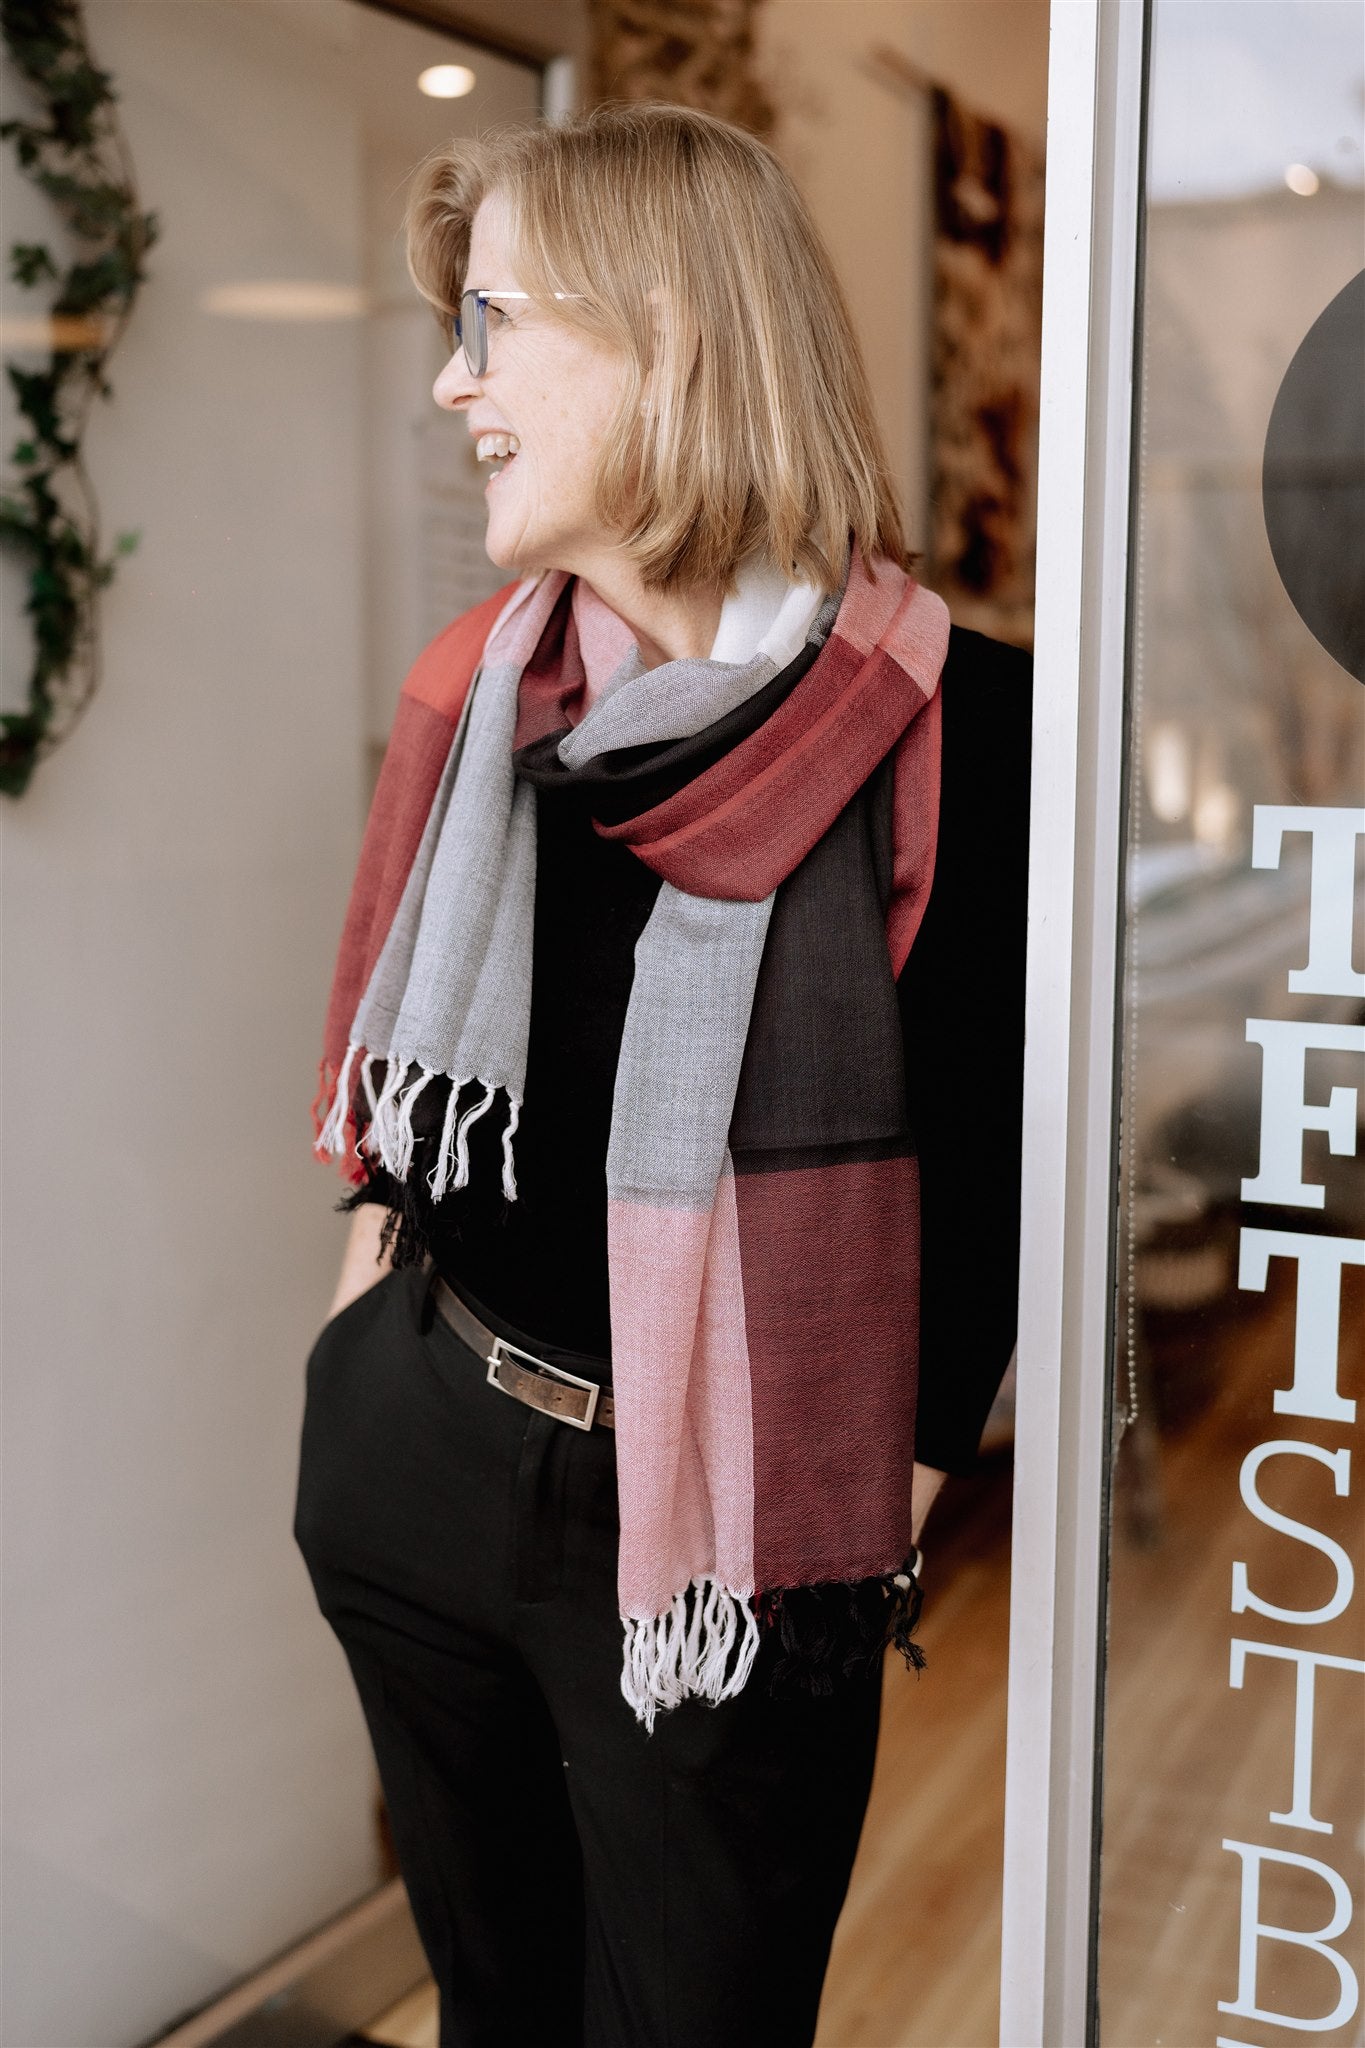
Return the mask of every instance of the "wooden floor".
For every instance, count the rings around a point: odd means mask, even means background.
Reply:
[[[1160,1372],[1181,1371],[1182,1347],[1196,1345],[1203,1398],[1180,1401],[1156,1445],[1142,1519],[1135,1493],[1138,1463],[1125,1448],[1117,1480],[1106,1761],[1102,2048],[1195,2048],[1222,2030],[1216,2000],[1235,1996],[1236,1865],[1220,1844],[1224,1835],[1329,1856],[1360,1898],[1359,1782],[1365,1686],[1346,1672],[1321,1679],[1315,1812],[1337,1826],[1331,1839],[1266,1825],[1267,1810],[1289,1805],[1293,1688],[1278,1667],[1251,1668],[1243,1693],[1227,1687],[1230,1636],[1286,1640],[1289,1631],[1228,1613],[1231,1560],[1243,1558],[1262,1597],[1291,1604],[1327,1594],[1288,1588],[1285,1567],[1304,1578],[1303,1548],[1263,1528],[1241,1505],[1236,1473],[1247,1448],[1273,1434],[1329,1439],[1320,1427],[1272,1417],[1270,1388],[1287,1382],[1293,1335],[1292,1289],[1253,1298],[1254,1314],[1212,1329],[1154,1331],[1152,1353]],[[898,1662],[887,1670],[883,1730],[871,1805],[826,1984],[817,2048],[997,2048],[1010,1496],[1007,1458],[946,1489],[927,1530],[926,1671],[918,1680]],[[1324,1469],[1295,1458],[1265,1495],[1358,1549],[1359,1499],[1333,1503]],[[403,2048],[437,2048],[435,1993],[425,1989],[373,2024],[369,2038]],[[1322,2012],[1323,1961],[1281,1946],[1288,1982],[1261,1986]],[[1360,1657],[1360,1597],[1335,1629],[1314,1630],[1314,1648]],[[1286,1924],[1320,1925],[1326,1909],[1317,1893],[1292,1901],[1270,1893]],[[1353,1279],[1344,1300],[1343,1327],[1359,1332],[1353,1370],[1365,1363],[1365,1302]]]
[[[1364,1656],[1360,1429],[1274,1413],[1272,1392],[1292,1379],[1295,1292],[1287,1270],[1273,1295],[1211,1339],[1194,1324],[1168,1336],[1165,1363],[1176,1399],[1181,1378],[1203,1380],[1202,1407],[1161,1442],[1159,1510],[1151,1541],[1134,1532],[1132,1469],[1121,1467],[1111,1585],[1100,1971],[1103,2048],[1210,2042],[1219,2033],[1243,2040],[1262,2030],[1218,2013],[1218,2002],[1236,2000],[1241,1858],[1221,1846],[1225,1838],[1313,1857],[1336,1869],[1354,1895],[1355,1917],[1341,1950],[1361,1968],[1361,1904],[1365,1891],[1362,1785],[1365,1780],[1365,1685],[1359,1672],[1325,1669],[1317,1676],[1311,1812],[1330,1832],[1284,1826],[1268,1819],[1293,1803],[1294,1672],[1286,1661],[1249,1657],[1241,1690],[1228,1684],[1233,1638],[1359,1659]],[[1297,1610],[1328,1601],[1337,1576],[1329,1562],[1251,1515],[1240,1498],[1237,1475],[1248,1451],[1269,1439],[1354,1447],[1351,1492],[1339,1499],[1322,1463],[1292,1455],[1267,1461],[1257,1484],[1276,1509],[1335,1539],[1357,1563],[1355,1599],[1335,1622],[1304,1626],[1231,1611],[1232,1564],[1243,1561],[1251,1588],[1266,1602]],[[1332,1966],[1303,1946],[1262,1942],[1257,2000],[1264,2009],[1305,2017],[1330,2015],[1339,1990]],[[1326,1880],[1312,1873],[1272,1867],[1262,1897],[1262,1919],[1286,1927],[1321,1928],[1332,1911]],[[1343,1290],[1341,1391],[1365,1414],[1365,1271],[1348,1269]],[[1315,2038],[1357,2045],[1365,2036],[1350,2027]]]

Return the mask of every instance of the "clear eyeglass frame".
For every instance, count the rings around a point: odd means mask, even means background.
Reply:
[[[488,340],[486,310],[489,300],[504,299],[530,300],[534,295],[523,291],[493,288],[472,288],[461,294],[458,311],[452,322],[454,344],[462,348],[470,374],[475,377],[484,376],[488,366]],[[577,299],[584,295],[556,291],[552,295],[556,300]]]

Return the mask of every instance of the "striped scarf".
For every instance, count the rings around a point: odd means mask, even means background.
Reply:
[[[360,858],[329,1008],[318,1146],[355,1172],[357,1147],[401,1180],[413,1169],[413,1105],[428,1087],[445,1093],[432,1196],[468,1184],[470,1125],[501,1113],[503,1194],[516,1199],[514,1135],[525,1104],[535,886],[535,791],[526,774],[599,778],[614,754],[701,734],[781,676],[807,640],[819,650],[768,718],[672,796],[623,823],[598,824],[662,878],[639,945],[615,1084],[607,1169],[612,1364],[621,1538],[618,1589],[624,1632],[622,1693],[643,1723],[692,1694],[718,1702],[746,1684],[764,1621],[780,1618],[798,1589],[902,1584],[909,1547],[918,1316],[918,1192],[895,983],[929,897],[937,822],[939,722],[936,688],[949,634],[943,603],[886,561],[865,565],[854,548],[844,591],[816,612],[797,587],[752,659],[683,658],[646,671],[633,647],[577,725],[569,717],[584,688],[569,578],[551,573],[460,618],[421,656],[405,686]]]

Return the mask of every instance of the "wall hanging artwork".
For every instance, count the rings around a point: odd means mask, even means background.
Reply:
[[[102,553],[96,499],[81,449],[92,400],[112,395],[106,371],[144,277],[143,259],[158,234],[155,216],[142,211],[112,81],[92,60],[79,0],[0,0],[0,32],[9,61],[37,103],[34,117],[0,123],[0,137],[12,143],[21,171],[50,202],[70,238],[73,259],[63,264],[44,243],[14,242],[9,249],[10,278],[23,288],[56,287],[45,315],[15,323],[16,342],[7,344],[6,374],[24,424],[0,504],[0,542],[27,570],[26,614],[33,629],[33,662],[25,708],[0,713],[0,791],[17,796],[27,787],[38,761],[70,733],[93,696],[99,676],[98,600],[118,560],[135,545],[136,535],[119,534],[109,555]]]
[[[955,621],[1021,645],[1032,644],[1042,277],[1043,165],[1041,154],[1024,139],[968,109],[937,85],[931,90],[934,198],[930,517],[927,578],[949,603]]]
[[[683,104],[727,119],[762,137],[772,134],[777,113],[755,65],[754,17],[763,0],[588,0],[592,55],[591,96],[596,99],[661,100]]]

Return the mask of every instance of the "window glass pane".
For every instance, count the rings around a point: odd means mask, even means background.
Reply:
[[[1359,889],[1365,700],[1361,687],[1362,502],[1365,489],[1361,10],[1326,0],[1153,0],[1150,62],[1134,546],[1122,1087],[1122,1181],[1099,1953],[1100,2041],[1109,2044],[1358,2041],[1365,1684],[1362,1551],[1365,1187],[1359,1159],[1365,1040]]]

